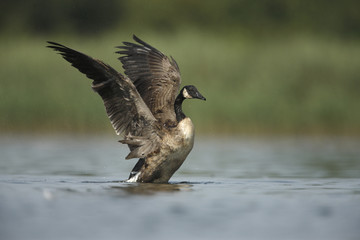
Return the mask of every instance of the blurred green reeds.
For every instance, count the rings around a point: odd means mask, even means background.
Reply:
[[[197,101],[185,102],[184,111],[195,123],[198,133],[205,134],[225,133],[232,134],[360,134],[360,41],[338,39],[304,34],[262,39],[244,36],[239,33],[220,33],[202,32],[185,28],[174,33],[157,34],[144,31],[136,35],[177,60],[181,70],[183,85],[194,84],[207,99],[206,102]],[[122,41],[131,41],[131,34],[122,34],[114,32],[86,38],[56,35],[37,37],[33,35],[25,35],[12,39],[0,37],[1,66],[0,77],[1,84],[0,91],[0,131],[5,132],[74,132],[78,133],[105,132],[113,132],[100,99],[90,88],[91,81],[50,49],[46,48],[46,40],[58,41],[70,47],[102,60],[122,72],[121,64],[117,59],[114,46],[120,45]]]

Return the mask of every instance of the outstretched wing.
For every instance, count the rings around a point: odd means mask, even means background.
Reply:
[[[158,50],[138,38],[134,34],[133,38],[138,44],[127,42],[123,42],[125,46],[118,46],[121,50],[116,53],[125,55],[118,58],[122,63],[125,70],[125,74],[129,77],[136,87],[136,88],[156,119],[161,122],[170,125],[176,125],[176,118],[174,110],[174,106],[175,98],[179,90],[181,80],[179,68],[175,60],[166,56]]]
[[[113,127],[118,135],[122,134],[126,135],[125,139],[133,139],[131,141],[123,142],[130,146],[131,152],[127,158],[138,157],[144,157],[157,148],[156,141],[154,141],[157,136],[154,132],[153,125],[156,120],[147,106],[142,99],[133,83],[127,78],[122,75],[108,65],[99,60],[94,59],[84,54],[57,43],[53,42],[47,42],[51,45],[47,46],[53,49],[61,54],[65,60],[69,62],[82,73],[86,74],[87,77],[93,80],[92,86],[93,90],[99,94],[103,100],[107,114],[111,122]]]

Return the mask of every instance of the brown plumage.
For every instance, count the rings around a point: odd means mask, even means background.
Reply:
[[[129,146],[130,152],[125,159],[140,158],[130,175],[128,182],[167,182],[173,174],[181,165],[193,147],[194,130],[191,120],[185,116],[181,107],[183,100],[191,98],[205,99],[193,85],[185,86],[177,96],[181,82],[179,67],[173,58],[169,58],[159,51],[138,38],[134,34],[134,40],[139,44],[124,42],[117,53],[124,55],[119,58],[123,65],[126,76],[119,73],[107,64],[58,43],[50,42],[48,47],[58,51],[67,61],[93,81],[92,86],[93,90],[99,94],[103,100],[107,114],[116,133],[125,137],[120,142]]]
[[[124,50],[116,52],[124,55],[119,58],[123,65],[126,74],[131,80],[156,119],[162,123],[175,126],[176,124],[176,118],[173,105],[174,107],[175,98],[179,90],[181,82],[180,71],[176,61],[172,58],[170,59],[161,52],[134,36],[135,41],[142,45],[126,42],[124,42],[125,46],[117,47]]]

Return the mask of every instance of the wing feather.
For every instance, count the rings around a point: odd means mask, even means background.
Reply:
[[[176,118],[174,110],[174,106],[175,98],[179,90],[181,80],[179,68],[175,60],[166,56],[160,51],[138,38],[134,34],[133,39],[138,43],[123,42],[124,46],[119,46],[120,51],[116,52],[123,55],[119,59],[122,63],[126,74],[134,84],[139,93],[156,119],[163,123],[167,123],[176,124]]]
[[[93,90],[99,94],[103,100],[107,114],[117,135],[125,135],[124,141],[130,138],[134,141],[123,142],[129,145],[131,152],[127,158],[131,157],[144,157],[158,148],[158,136],[154,128],[155,118],[141,97],[133,83],[126,77],[125,77],[108,65],[99,60],[94,59],[84,54],[57,43],[53,42],[47,42],[51,45],[47,46],[62,54],[63,58],[72,64],[76,68],[83,73],[89,78],[93,80],[92,86]],[[135,142],[137,144],[131,144]]]

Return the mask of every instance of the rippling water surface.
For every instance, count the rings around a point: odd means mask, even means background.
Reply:
[[[81,137],[59,136],[48,137],[18,136],[0,137],[0,239],[208,239],[359,239],[360,233],[360,139],[348,138],[273,138],[198,138],[193,151],[184,164],[171,180],[171,184],[137,184],[123,183],[135,162],[123,160],[129,150],[119,144],[114,137],[85,136]]]

